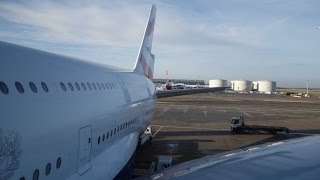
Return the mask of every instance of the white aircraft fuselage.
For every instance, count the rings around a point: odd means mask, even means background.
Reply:
[[[155,86],[152,81],[154,56],[151,52],[151,46],[156,9],[153,6],[134,70],[126,70],[109,66],[99,65],[64,56],[45,52],[4,42],[0,42],[1,63],[0,68],[0,110],[1,114],[0,135],[0,179],[18,179],[22,180],[37,179],[113,179],[127,163],[134,153],[140,136],[148,126],[155,110],[156,98]]]
[[[7,86],[8,94],[0,93],[1,131],[9,131],[17,137],[11,142],[15,144],[14,150],[9,152],[16,154],[11,157],[17,160],[13,179],[24,177],[29,180],[33,175],[34,171],[38,169],[40,176],[46,176],[45,171],[47,164],[51,163],[51,171],[48,176],[52,179],[62,179],[66,177],[77,179],[92,177],[96,174],[110,178],[114,177],[127,162],[135,150],[139,136],[147,127],[155,109],[155,87],[151,80],[139,74],[106,66],[100,66],[70,58],[1,42],[0,54],[5,54],[1,59],[0,73],[1,81]],[[61,168],[56,168],[58,158],[61,158]],[[24,91],[18,89],[18,82],[22,85]],[[32,89],[31,83],[35,83],[36,93]],[[48,89],[48,93],[41,85],[45,83]]]

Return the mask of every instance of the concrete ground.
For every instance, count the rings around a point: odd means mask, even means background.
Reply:
[[[260,144],[268,142],[283,140],[307,135],[320,133],[320,101],[318,98],[300,99],[296,99],[292,97],[271,95],[243,94],[217,92],[215,93],[210,93],[172,97],[158,99],[156,111],[153,119],[151,123],[154,135],[152,143],[145,145],[138,149],[136,157],[135,169],[134,174],[139,175],[146,173],[152,161],[155,161],[159,155],[170,155],[173,159],[173,165],[204,156]],[[292,133],[289,135],[283,134],[273,135],[266,133],[259,133],[233,134],[230,131],[230,121],[232,117],[237,115],[241,115],[245,117],[245,123],[255,125],[284,126],[290,129]]]

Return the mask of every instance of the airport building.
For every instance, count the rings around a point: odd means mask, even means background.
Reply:
[[[204,80],[196,80],[180,79],[170,79],[170,82],[179,83],[181,83],[189,85],[205,85],[205,84]],[[156,84],[165,84],[167,80],[168,79],[153,79],[153,82]]]

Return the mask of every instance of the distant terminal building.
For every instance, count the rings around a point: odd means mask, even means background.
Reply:
[[[228,80],[221,79],[217,79],[215,80],[209,80],[209,86],[210,88],[221,87],[230,87],[230,84]]]
[[[247,80],[232,80],[231,83],[231,89],[234,91],[243,91],[248,92],[252,90],[252,82]]]
[[[181,83],[189,85],[205,85],[205,84],[204,80],[195,80],[179,79],[170,79],[170,82],[179,83]],[[156,84],[165,84],[167,80],[165,79],[153,79],[153,82]]]

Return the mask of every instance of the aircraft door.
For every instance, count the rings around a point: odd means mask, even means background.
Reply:
[[[130,102],[131,100],[131,98],[128,90],[125,83],[117,73],[116,75],[119,80],[119,83],[122,89],[123,93],[125,97],[126,102]]]
[[[79,153],[77,167],[77,172],[81,175],[85,174],[89,169],[91,169],[90,157],[92,140],[92,129],[91,125],[89,125],[79,129]]]

